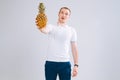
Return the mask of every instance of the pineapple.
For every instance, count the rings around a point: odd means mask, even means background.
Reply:
[[[43,3],[40,3],[38,8],[39,10],[38,15],[36,17],[36,24],[38,27],[40,29],[45,27],[47,23],[47,17],[45,13],[45,7]]]

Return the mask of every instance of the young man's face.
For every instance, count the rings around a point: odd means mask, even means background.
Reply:
[[[65,8],[61,9],[61,12],[60,10],[58,17],[59,15],[59,21],[60,23],[64,23],[69,19],[70,15],[70,11],[67,9],[63,9]]]

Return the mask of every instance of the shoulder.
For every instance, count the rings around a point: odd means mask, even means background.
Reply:
[[[49,24],[47,24],[47,27],[53,27],[55,25]]]
[[[70,26],[68,26],[71,31],[76,33],[76,29],[74,27]]]
[[[47,27],[50,27],[55,28],[57,26],[52,24],[47,24]]]

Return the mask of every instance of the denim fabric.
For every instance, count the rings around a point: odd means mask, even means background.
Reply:
[[[71,66],[70,62],[58,62],[46,61],[45,66],[45,76],[46,80],[56,80],[58,74],[59,77],[59,80],[71,80]]]

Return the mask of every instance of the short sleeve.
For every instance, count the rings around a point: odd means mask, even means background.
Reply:
[[[72,30],[71,42],[76,42],[77,40],[77,34],[75,29],[73,27]]]
[[[52,31],[53,27],[51,24],[49,24],[46,26],[46,30],[50,33]]]

